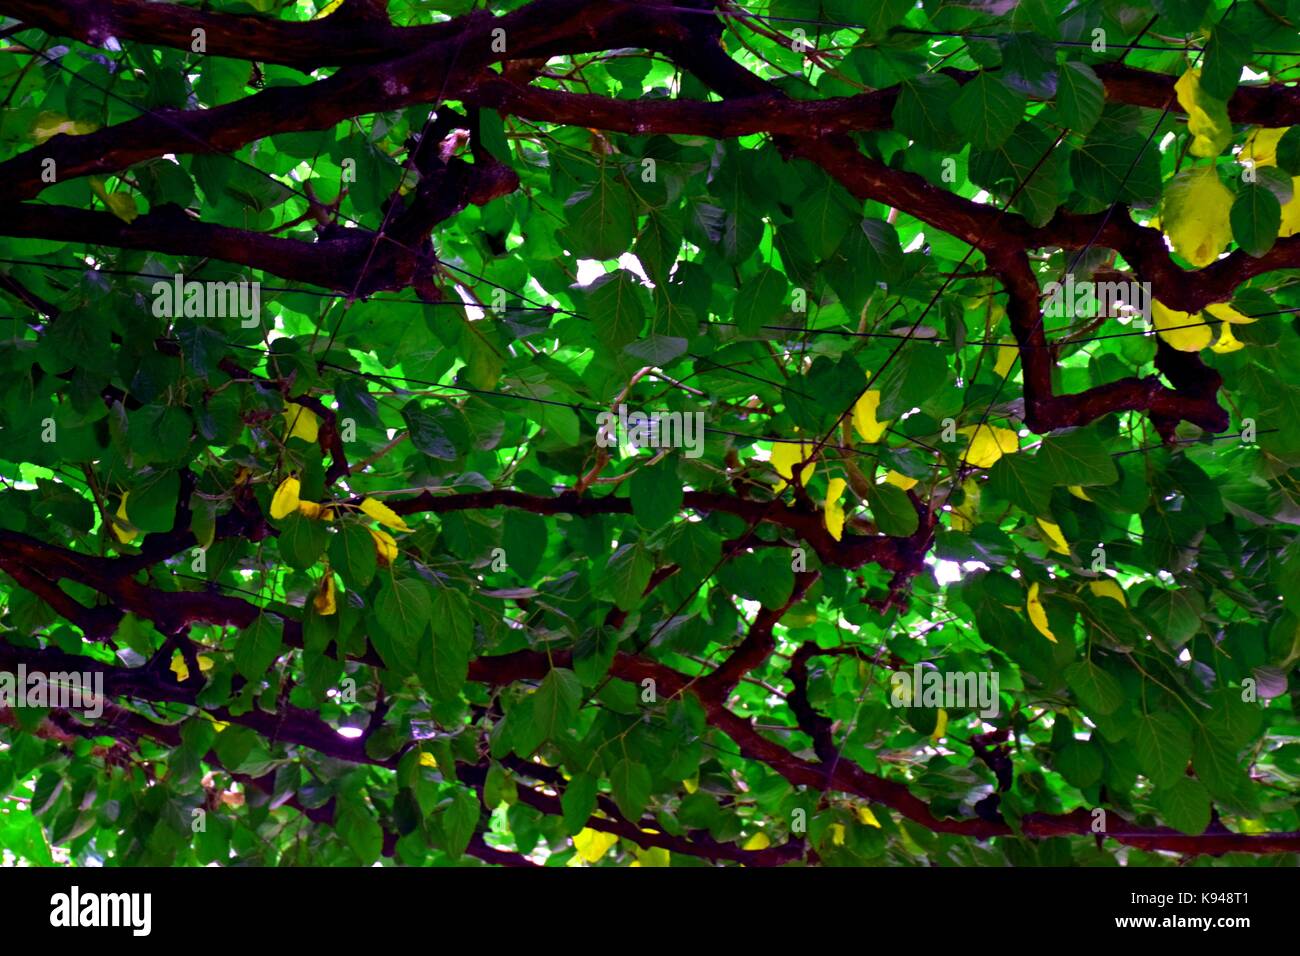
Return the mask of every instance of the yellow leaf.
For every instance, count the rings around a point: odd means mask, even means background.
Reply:
[[[667,849],[655,847],[637,849],[637,863],[633,864],[648,868],[659,868],[672,866],[670,853]]]
[[[438,766],[437,761],[433,754],[421,751],[419,758],[419,765],[436,770]]]
[[[774,442],[770,456],[770,464],[782,479],[774,489],[778,493],[784,489],[791,478],[794,467],[812,456],[816,447],[815,443],[778,441]],[[800,469],[800,483],[806,486],[815,469],[815,462],[810,462]]]
[[[1039,518],[1035,519],[1046,536],[1051,551],[1068,556],[1070,555],[1068,543],[1063,536],[1060,527],[1055,523]]]
[[[1183,171],[1166,185],[1162,209],[1163,225],[1175,251],[1194,266],[1201,267],[1213,262],[1227,246],[1232,236],[1229,214],[1235,198],[1220,180],[1213,164]]]
[[[950,527],[956,531],[970,531],[974,524],[974,520],[979,508],[980,490],[978,483],[971,477],[963,483],[964,503],[960,506],[951,506]]]
[[[112,530],[121,543],[129,543],[137,537],[139,532],[131,525],[127,512],[127,501],[129,492],[123,492],[115,517],[120,520],[120,524],[116,521],[111,523]]]
[[[1019,435],[1013,430],[982,424],[975,426],[969,426],[958,430],[958,433],[969,436],[970,440],[963,458],[970,465],[980,468],[989,468],[1005,454],[1013,453],[1019,450]]]
[[[828,481],[828,487],[824,511],[824,520],[826,528],[832,537],[837,541],[841,541],[845,518],[845,512],[839,500],[846,486],[846,480],[838,478],[833,478]]]
[[[401,531],[408,532],[412,530],[393,510],[376,499],[367,497],[360,503],[360,510],[371,518],[388,527]]]
[[[1207,306],[1204,311],[1209,313],[1212,318],[1219,319],[1226,323],[1237,324],[1248,324],[1256,322],[1257,318],[1245,315],[1226,304],[1221,303]]]
[[[1236,339],[1232,331],[1232,325],[1226,322],[1221,325],[1220,337],[1211,347],[1213,352],[1223,354],[1237,351],[1245,347],[1241,341]]]
[[[1040,585],[1036,582],[1030,585],[1026,607],[1028,618],[1036,629],[1051,642],[1056,643],[1057,639],[1050,630],[1046,613],[1039,597]]]
[[[1076,485],[1067,486],[1067,490],[1076,497],[1086,501],[1092,501],[1082,486]]]
[[[1015,338],[1011,336],[1003,336],[997,350],[997,356],[994,368],[995,374],[999,377],[1005,377],[1012,367],[1018,355],[1018,349]]]
[[[38,116],[32,132],[35,141],[39,144],[58,134],[83,135],[94,131],[98,126],[94,123],[86,121],[77,121],[60,114],[52,112],[41,112]]]
[[[857,815],[860,822],[865,825],[877,828],[881,828],[881,824],[867,805],[860,805],[857,809]]]
[[[290,477],[283,480],[276,490],[272,499],[270,514],[273,519],[279,520],[298,510],[299,500],[300,481],[295,477]]]
[[[681,781],[688,794],[693,794],[699,790],[698,773],[691,778]]]
[[[1160,302],[1152,300],[1153,323],[1160,337],[1175,349],[1187,352],[1197,352],[1210,345],[1213,337],[1211,328],[1199,314],[1195,319],[1188,313],[1166,308]]]
[[[337,609],[336,600],[336,588],[333,574],[327,570],[322,580],[321,586],[313,600],[313,605],[317,613],[322,616],[334,615]]]
[[[907,476],[891,469],[886,476],[885,481],[896,486],[905,491],[910,490],[918,484],[918,479]]]
[[[104,185],[103,180],[97,177],[90,177],[89,184],[92,190],[101,200],[112,214],[123,221],[129,223],[134,221],[141,214],[134,196],[128,193],[120,192],[109,193]]]
[[[1089,588],[1093,595],[1100,597],[1106,597],[1117,601],[1127,608],[1127,602],[1123,591],[1116,582],[1110,579],[1089,582]]]
[[[748,839],[743,845],[743,849],[750,850],[761,850],[770,847],[770,840],[766,834],[762,832],[757,832]]]
[[[398,555],[398,548],[394,539],[388,534],[382,530],[368,529],[374,541],[379,564],[383,566],[391,565],[396,559]]]
[[[1294,176],[1292,180],[1293,195],[1290,201],[1281,208],[1281,221],[1279,231],[1279,238],[1285,238],[1300,232],[1300,176]]]
[[[945,709],[939,708],[937,716],[936,725],[931,737],[933,741],[938,742],[946,733],[948,722],[948,716]]]
[[[837,823],[833,823],[830,827],[833,844],[837,846],[841,846],[845,844],[846,836],[846,828],[843,824]]]
[[[173,657],[170,668],[180,682],[186,681],[189,676],[188,668],[180,651],[175,651]],[[198,655],[198,661],[201,673],[205,674],[211,671],[215,665],[213,659],[207,655]]]
[[[580,857],[588,863],[595,864],[619,841],[617,835],[585,828],[572,838],[574,846]]]
[[[325,18],[336,11],[344,2],[344,0],[330,0],[314,15],[312,19],[317,20]]]
[[[1188,69],[1174,85],[1178,101],[1188,116],[1187,125],[1193,139],[1190,149],[1191,155],[1201,157],[1214,157],[1219,155],[1232,137],[1232,125],[1227,113],[1226,103],[1207,94],[1200,86],[1200,70]]]
[[[864,392],[854,405],[852,416],[853,427],[864,441],[870,443],[875,443],[880,441],[890,423],[887,421],[882,423],[877,421],[876,414],[880,404],[881,394],[879,390],[871,389]]]
[[[282,413],[285,420],[285,428],[284,439],[298,438],[308,443],[315,443],[318,437],[319,429],[319,418],[311,409],[291,402]]]
[[[300,500],[298,504],[298,510],[304,517],[315,520],[321,518],[324,511],[328,510],[318,503],[305,500]]]
[[[1257,127],[1248,136],[1238,156],[1239,163],[1247,161],[1256,166],[1266,166],[1277,165],[1276,149],[1279,141],[1287,131],[1288,127],[1276,128]]]

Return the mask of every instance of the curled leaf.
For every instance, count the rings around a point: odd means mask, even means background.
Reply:
[[[890,423],[877,421],[876,416],[882,395],[878,389],[871,389],[864,392],[854,405],[852,416],[852,425],[864,442],[879,443]]]
[[[336,588],[333,573],[327,568],[317,593],[313,599],[313,606],[318,614],[322,616],[327,616],[335,614],[337,610],[336,597]]]
[[[412,530],[399,515],[390,508],[374,498],[366,497],[360,504],[360,510],[371,518],[388,527],[401,531],[408,532]]]
[[[1223,322],[1219,338],[1211,347],[1213,352],[1220,354],[1235,352],[1245,347],[1243,343],[1234,336],[1231,323]]]
[[[947,730],[948,720],[948,716],[945,708],[939,708],[937,715],[936,724],[935,728],[931,735],[933,741],[937,742],[945,736]]]
[[[846,486],[846,480],[839,478],[829,479],[824,511],[824,523],[831,536],[837,541],[841,541],[845,518],[845,512],[839,500]]]
[[[886,482],[894,485],[904,491],[908,491],[918,484],[918,479],[907,476],[893,470],[889,470],[885,478]]]
[[[1127,607],[1127,602],[1123,591],[1115,581],[1108,579],[1089,582],[1089,588],[1092,594],[1099,597],[1106,597],[1119,602],[1123,606]]]
[[[1039,597],[1040,585],[1036,582],[1029,587],[1026,609],[1029,620],[1038,631],[1051,642],[1056,643],[1057,639],[1049,628],[1047,615]]]
[[[398,555],[398,547],[392,536],[381,530],[367,528],[375,544],[377,558],[380,565],[385,566],[391,565],[396,559]]]
[[[274,493],[271,504],[270,513],[272,519],[279,520],[298,510],[299,504],[299,492],[301,485],[300,480],[295,477],[290,477],[283,480]]]
[[[131,524],[127,512],[127,501],[129,492],[123,492],[115,517],[120,520],[111,523],[112,530],[120,542],[129,543],[135,539],[139,533]]]
[[[994,368],[995,374],[1000,378],[1005,377],[1011,369],[1018,355],[1018,349],[1016,341],[1013,336],[1003,336],[997,349],[997,356]]]
[[[1194,157],[1217,157],[1232,139],[1232,124],[1228,116],[1226,103],[1206,93],[1200,86],[1200,70],[1188,69],[1174,84],[1178,102],[1187,115],[1188,130],[1194,138],[1189,150]]]
[[[1044,533],[1048,542],[1050,550],[1068,557],[1070,553],[1068,543],[1065,539],[1059,526],[1052,522],[1037,517],[1037,523]]]

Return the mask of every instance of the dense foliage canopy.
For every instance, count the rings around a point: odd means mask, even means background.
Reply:
[[[0,350],[0,670],[103,680],[99,707],[0,695],[0,848],[30,863],[170,864],[840,865],[1293,862],[1300,851],[1300,335],[1300,1],[1286,0],[506,0],[209,0],[0,0],[0,298],[8,330]]]

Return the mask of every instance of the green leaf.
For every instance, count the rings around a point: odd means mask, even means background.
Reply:
[[[667,458],[652,466],[641,466],[629,481],[633,512],[638,522],[645,528],[653,529],[670,523],[681,508],[684,498],[684,490],[673,459]]]
[[[595,323],[596,334],[608,349],[618,351],[638,337],[645,322],[646,314],[642,304],[639,283],[628,270],[619,269],[600,277],[587,288],[588,298],[588,309]]]
[[[1122,687],[1117,680],[1108,673],[1088,660],[1081,660],[1065,668],[1063,672],[1067,684],[1083,704],[1089,711],[1103,716],[1111,714],[1123,704],[1125,699]]]
[[[1019,125],[1001,146],[987,150],[972,150],[969,166],[971,180],[993,192],[1015,198],[1011,202],[1012,208],[1022,213],[1033,225],[1041,226],[1051,218],[1064,196],[1063,186],[1066,150],[1063,146],[1054,146],[1054,138],[1035,125],[1027,122]]]
[[[1086,134],[1091,130],[1101,116],[1104,104],[1104,90],[1101,82],[1090,66],[1080,62],[1068,62],[1062,65],[1058,75],[1057,104],[1063,122],[1076,132]]]
[[[814,188],[799,201],[796,219],[796,224],[809,252],[818,259],[829,259],[843,240],[857,216],[856,207],[841,185],[826,175],[822,175]]]
[[[1192,754],[1191,736],[1185,724],[1171,713],[1158,713],[1141,718],[1138,723],[1134,739],[1138,764],[1145,775],[1155,784],[1160,787],[1172,786],[1185,777],[1185,773]]]
[[[1272,248],[1277,239],[1281,223],[1281,206],[1277,198],[1265,183],[1256,182],[1243,184],[1231,208],[1230,219],[1234,240],[1252,257],[1261,257]]]
[[[390,654],[384,656],[389,665],[408,672],[414,668],[417,658],[419,637],[423,634],[431,619],[432,607],[428,586],[418,579],[410,577],[396,577],[384,580],[375,603],[374,627],[390,639]]]
[[[1049,505],[1052,483],[1052,476],[1044,459],[1039,455],[1012,454],[1004,455],[995,462],[989,473],[988,489],[991,495],[1008,501],[1034,516],[1045,516],[1049,514]]]
[[[641,544],[622,545],[609,559],[605,571],[605,582],[616,605],[622,610],[629,611],[634,609],[643,601],[643,593],[653,572],[654,562]]]
[[[501,543],[508,567],[524,581],[531,581],[540,564],[545,551],[548,531],[546,521],[539,515],[516,509],[508,510],[504,518]]]
[[[610,781],[614,799],[621,813],[629,820],[635,822],[640,819],[649,801],[651,782],[649,770],[641,763],[623,759],[614,766],[610,773]]]
[[[1053,485],[1109,485],[1115,482],[1119,476],[1112,457],[1092,429],[1074,429],[1064,433],[1059,433],[1045,439],[1037,455],[1042,461],[1045,470]]]
[[[926,73],[903,79],[892,113],[894,127],[897,131],[924,146],[942,150],[955,148],[959,140],[952,118],[960,91],[956,81],[942,74]]]
[[[1210,821],[1211,808],[1210,799],[1205,787],[1199,781],[1183,778],[1175,783],[1158,789],[1156,793],[1156,803],[1161,815],[1168,825],[1186,834],[1199,835],[1204,832]]]
[[[564,231],[564,239],[574,257],[607,260],[616,258],[628,250],[636,233],[636,218],[634,197],[618,175],[605,171],[594,184],[572,195],[565,204],[565,217],[569,225]]]
[[[421,655],[421,680],[426,689],[437,701],[452,701],[457,699],[467,680],[470,654],[473,646],[474,632],[473,620],[468,600],[460,591],[445,586],[434,591],[431,603],[431,639]]]
[[[1151,625],[1153,634],[1166,641],[1172,648],[1179,648],[1200,629],[1205,608],[1204,601],[1198,592],[1189,588],[1146,590],[1138,607]]]
[[[443,461],[454,461],[468,450],[469,442],[468,430],[459,411],[451,407],[426,408],[417,401],[410,401],[402,408],[401,413],[409,433],[411,444],[426,455]]]
[[[259,614],[250,626],[241,631],[235,648],[234,661],[236,671],[247,680],[256,680],[262,678],[280,654],[283,647],[283,626],[280,620],[266,614]]]
[[[895,485],[887,483],[871,485],[868,491],[868,503],[877,527],[882,534],[898,537],[907,537],[915,533],[919,526],[919,517],[915,508],[906,493]]]
[[[570,669],[554,668],[546,676],[533,696],[533,717],[541,740],[557,741],[573,721],[582,698],[582,686],[576,675]]]
[[[982,70],[976,77],[963,86],[954,103],[952,120],[965,139],[978,149],[989,150],[1002,145],[1020,123],[1027,100],[1023,93],[1012,89],[996,74]]]
[[[350,588],[364,588],[369,585],[377,569],[376,547],[370,532],[360,524],[348,523],[330,538],[329,551],[330,566],[339,573]]]
[[[785,300],[788,289],[788,284],[784,275],[771,267],[762,268],[753,278],[745,282],[737,296],[733,312],[737,324],[744,335],[757,336],[761,334],[763,325],[773,322],[785,313]]]
[[[597,779],[591,775],[583,773],[575,776],[568,782],[561,799],[565,832],[570,835],[574,835],[583,829],[596,808],[597,796]]]
[[[278,541],[281,555],[288,566],[298,570],[304,570],[315,565],[325,551],[328,541],[328,533],[324,522],[308,518],[296,512],[288,515],[283,521]]]
[[[473,792],[462,786],[456,786],[450,800],[439,815],[439,820],[444,838],[443,849],[452,860],[457,860],[463,855],[472,837],[478,821],[481,808],[479,799]]]

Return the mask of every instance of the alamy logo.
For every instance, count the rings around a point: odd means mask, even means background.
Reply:
[[[904,670],[896,671],[891,675],[891,704],[895,707],[954,708],[977,708],[980,716],[986,718],[997,716],[1000,707],[999,688],[999,676],[997,672],[952,671],[945,673],[932,668],[924,668],[918,663],[909,671]]]
[[[260,282],[237,281],[186,281],[182,274],[176,274],[172,282],[158,281],[152,286],[154,316],[162,318],[241,318],[241,328],[254,328],[260,323]]]
[[[100,927],[129,927],[136,937],[148,936],[151,931],[151,916],[152,902],[150,893],[81,893],[78,886],[73,885],[68,893],[54,894],[51,898],[50,925],[57,928]]]
[[[1052,281],[1043,288],[1047,298],[1043,305],[1044,316],[1055,317],[1140,315],[1147,320],[1151,318],[1151,298],[1150,283],[1133,281],[1125,282],[1094,282],[1086,280],[1076,282],[1072,273],[1067,273],[1064,283]]]
[[[16,672],[0,671],[0,708],[33,707],[82,711],[93,720],[102,716],[104,700],[104,676],[102,672],[54,672],[28,671],[25,664],[20,664]]]
[[[597,445],[602,448],[619,447],[623,442],[636,448],[682,448],[686,458],[699,458],[703,452],[705,417],[704,412],[653,412],[648,414],[638,411],[629,413],[625,405],[619,404],[617,412],[602,412],[597,415]]]

